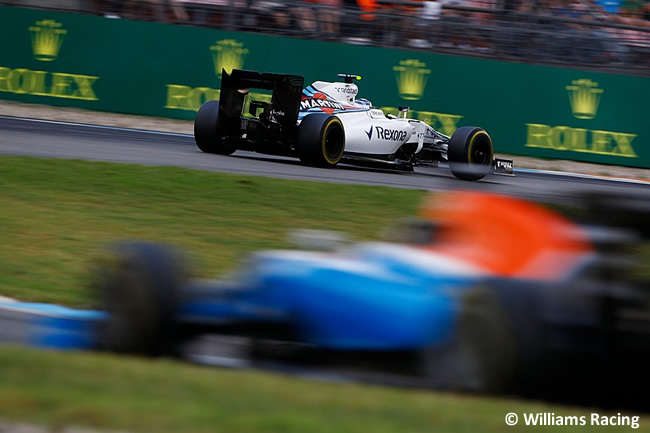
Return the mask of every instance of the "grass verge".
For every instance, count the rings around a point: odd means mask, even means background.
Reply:
[[[92,304],[91,295],[84,290],[89,266],[94,255],[108,242],[134,238],[168,242],[182,247],[195,256],[201,276],[213,276],[236,265],[241,256],[258,249],[284,247],[287,232],[295,228],[306,228],[344,231],[359,239],[373,238],[385,226],[396,219],[413,214],[424,193],[420,191],[365,186],[343,185],[221,174],[171,167],[150,167],[118,164],[17,157],[0,157],[0,271],[0,294],[17,298],[83,307]]]
[[[421,191],[315,183],[209,173],[178,168],[162,168],[16,157],[0,157],[0,293],[18,298],[84,307],[92,304],[92,296],[83,289],[90,260],[104,243],[126,238],[161,240],[182,246],[196,254],[203,275],[217,274],[235,265],[240,256],[257,249],[285,246],[285,233],[294,227],[342,230],[358,238],[372,238],[388,223],[413,213],[424,195]],[[538,403],[310,381],[256,372],[211,369],[164,360],[153,361],[94,353],[63,353],[4,347],[0,349],[0,418],[27,421],[55,427],[77,426],[159,433],[206,432],[425,432],[503,432],[505,413],[553,412],[557,415],[590,415],[588,410],[564,408]],[[575,432],[599,430],[588,425],[568,427]],[[556,431],[558,426],[534,427],[540,431]],[[603,427],[610,432],[629,428]],[[650,431],[642,419],[640,431]]]
[[[294,433],[399,432],[478,432],[485,433],[522,430],[587,432],[600,431],[628,431],[630,427],[596,427],[589,425],[590,411],[585,409],[563,408],[540,403],[465,396],[460,395],[347,384],[318,382],[257,372],[211,369],[164,360],[153,361],[92,353],[37,352],[29,349],[5,348],[0,351],[2,370],[0,385],[0,416],[58,427],[80,426],[107,429],[124,429],[135,432],[175,433],[262,432]],[[570,416],[586,416],[586,426],[507,427],[503,418],[510,412],[516,412],[521,419],[524,413],[544,412]],[[641,418],[639,432],[650,432],[650,426]]]

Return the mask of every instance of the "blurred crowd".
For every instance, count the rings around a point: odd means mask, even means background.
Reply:
[[[584,65],[599,69],[621,69],[650,76],[650,0],[340,0],[52,0],[45,2],[51,8],[58,3],[63,8],[70,8],[114,18],[161,21],[239,31],[260,32],[356,44],[453,53],[539,63],[556,63],[578,66]],[[38,3],[40,0],[23,0],[19,4]]]

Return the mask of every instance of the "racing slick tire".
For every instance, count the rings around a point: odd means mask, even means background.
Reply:
[[[493,144],[491,139],[487,132],[482,128],[471,126],[464,126],[456,130],[451,136],[448,147],[448,158],[451,171],[454,176],[463,180],[477,180],[482,178],[491,172],[493,161]]]
[[[484,287],[477,287],[462,296],[456,332],[451,342],[440,346],[425,348],[420,354],[420,371],[426,381],[432,388],[464,392],[501,393],[509,389],[515,366],[515,343],[511,334],[510,323],[496,296],[491,290]]]
[[[301,162],[306,165],[320,167],[334,167],[339,163],[343,156],[345,148],[345,133],[343,125],[340,119],[336,116],[313,114],[305,117],[300,124],[298,128],[296,140],[296,149]]]
[[[99,291],[101,307],[107,314],[107,318],[100,322],[97,331],[100,348],[112,352],[150,356],[173,355],[177,344],[177,332],[175,320],[179,289],[187,280],[188,275],[180,255],[171,247],[148,242],[126,242],[112,246],[100,259],[96,273],[95,289]]]
[[[218,129],[219,101],[206,101],[199,109],[196,116],[194,124],[194,137],[198,148],[205,153],[211,153],[225,155],[229,155],[235,152],[237,148],[227,143],[224,134]]]

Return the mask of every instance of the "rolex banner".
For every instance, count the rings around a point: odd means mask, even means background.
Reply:
[[[359,96],[367,98],[388,113],[396,113],[398,106],[410,105],[410,116],[424,120],[445,134],[450,134],[461,125],[477,125],[486,128],[494,139],[496,152],[644,167],[650,167],[650,127],[647,104],[650,99],[650,78],[636,77],[441,55],[415,51],[384,49],[246,33],[228,32],[204,28],[132,21],[0,6],[0,99],[136,114],[191,119],[203,101],[219,98],[221,69],[241,68],[259,71],[305,75],[305,81],[335,80],[338,73],[360,74]]]

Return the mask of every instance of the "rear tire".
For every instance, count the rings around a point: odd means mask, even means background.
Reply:
[[[102,259],[97,270],[97,279],[94,286],[99,292],[102,304],[101,308],[108,313],[108,318],[99,325],[98,333],[100,347],[113,352],[154,356],[174,354],[178,342],[175,317],[178,301],[179,289],[187,279],[187,273],[179,255],[170,247],[147,242],[127,242],[113,246]]]
[[[495,295],[492,291],[483,287],[478,287],[465,294],[461,302],[456,333],[452,341],[446,345],[424,349],[421,354],[422,374],[431,386],[439,389],[468,392],[499,393],[508,390],[514,371],[515,347],[508,320]]]
[[[223,132],[219,130],[218,126],[219,110],[219,101],[206,101],[200,108],[197,113],[194,124],[194,135],[197,146],[200,150],[206,153],[210,153],[228,155],[232,154],[237,148],[226,143],[226,138]]]
[[[306,165],[321,167],[334,167],[339,163],[343,156],[345,148],[345,133],[343,125],[340,119],[336,116],[313,114],[305,117],[302,121],[298,128],[296,143],[296,149],[301,162]]]
[[[449,142],[448,149],[448,158],[451,171],[455,177],[464,180],[477,180],[482,178],[491,172],[493,161],[493,144],[491,139],[487,132],[482,128],[471,126],[466,126],[457,129],[452,135]]]

